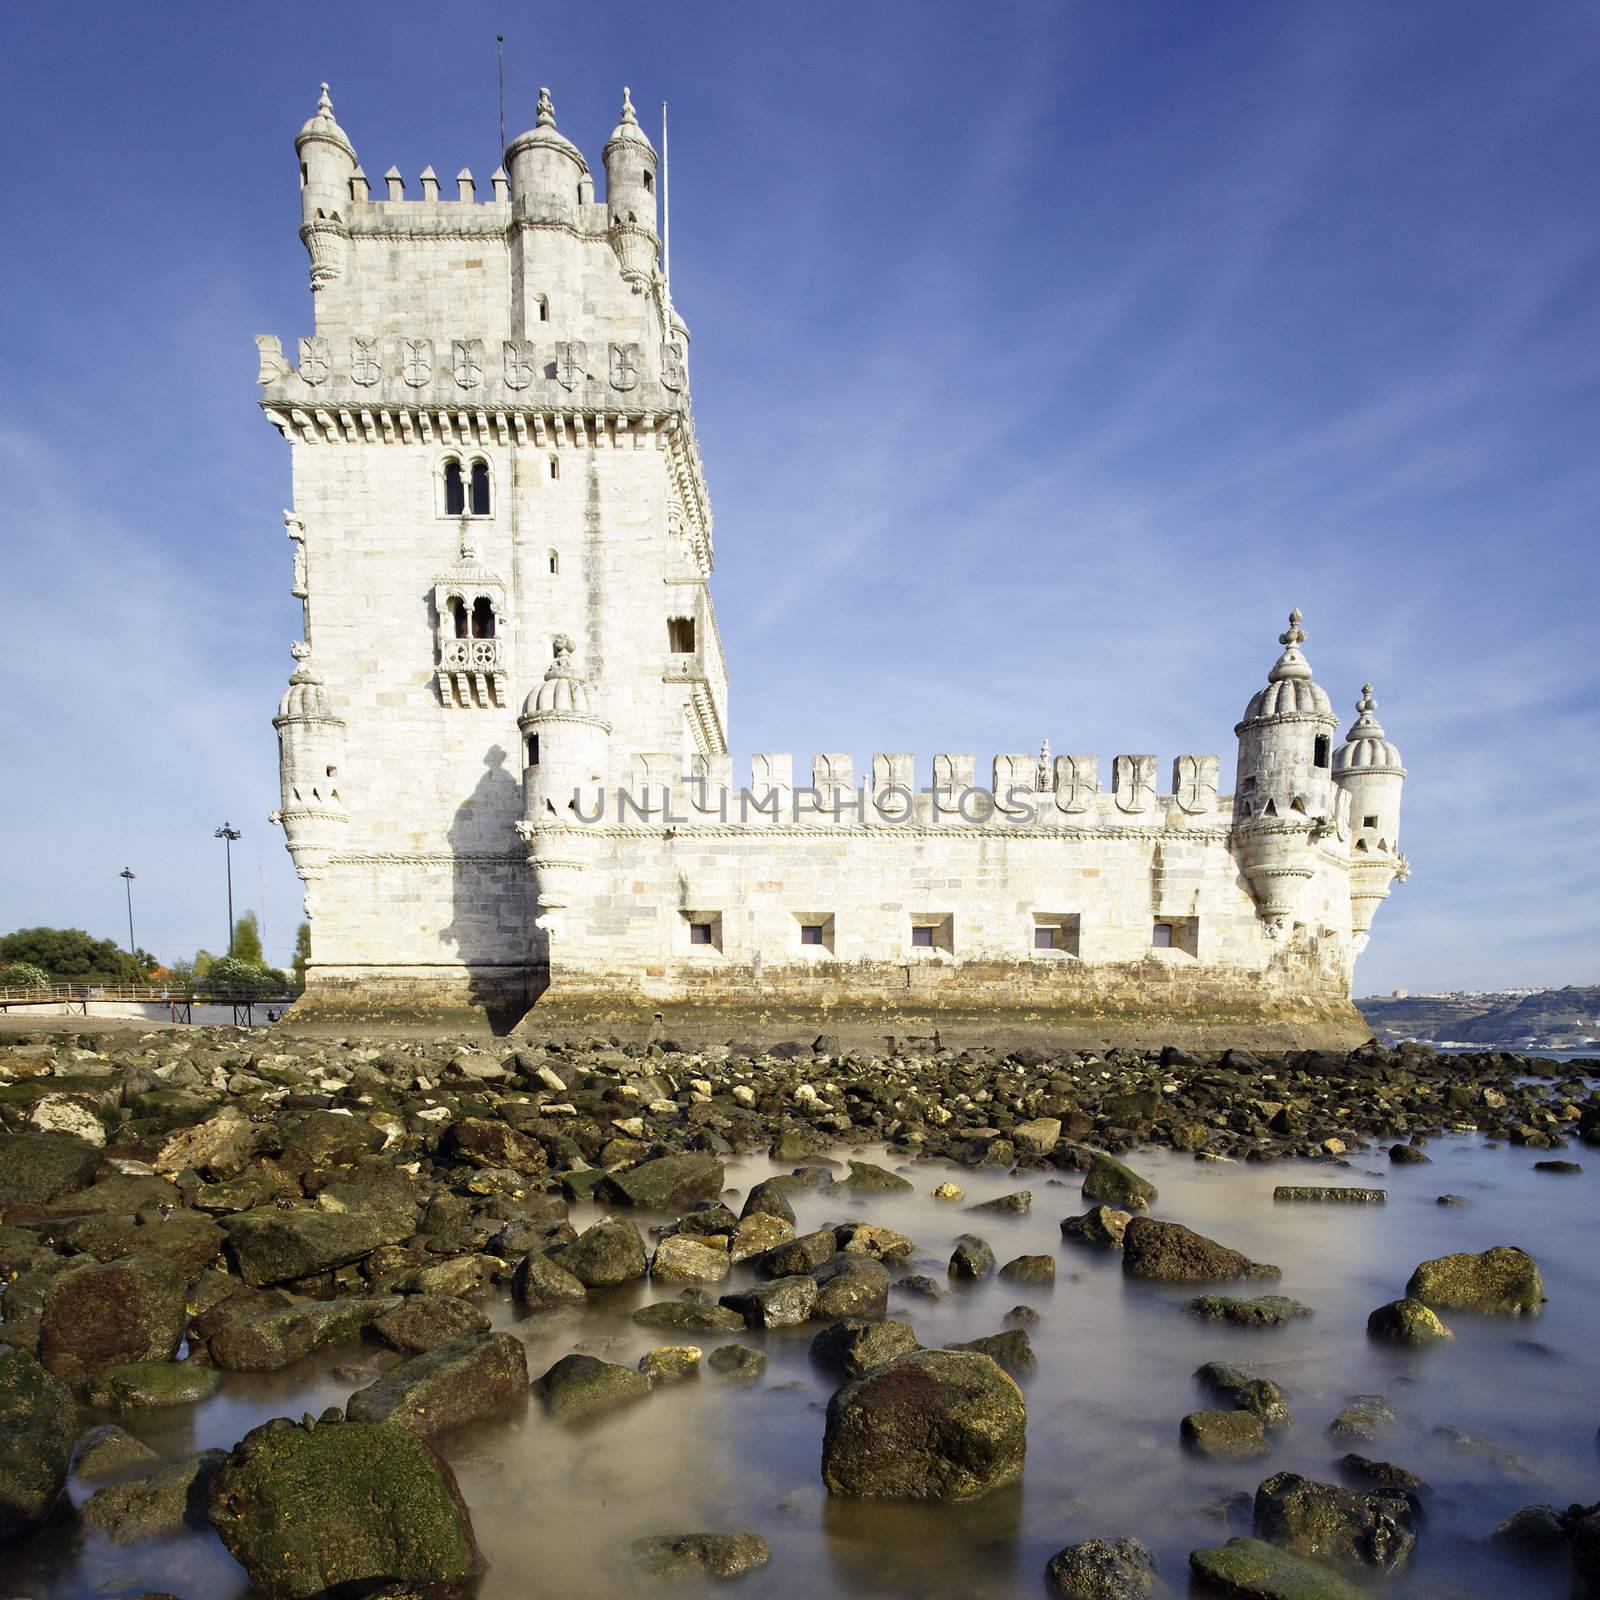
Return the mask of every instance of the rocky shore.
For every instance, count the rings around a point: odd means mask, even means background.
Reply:
[[[846,1049],[830,1037],[716,1047],[435,1038],[312,1038],[228,1029],[97,1032],[0,1038],[0,1541],[25,1541],[71,1517],[118,1542],[215,1534],[264,1596],[467,1595],[485,1567],[471,1515],[437,1439],[527,1404],[564,1427],[706,1373],[735,1382],[759,1376],[766,1359],[749,1334],[815,1324],[812,1358],[839,1382],[817,1434],[822,1482],[833,1497],[955,1501],[987,1496],[1024,1476],[1032,1351],[1025,1325],[948,1349],[925,1349],[896,1305],[942,1288],[910,1270],[914,1240],[860,1219],[919,1157],[1015,1176],[1017,1186],[986,1209],[1026,1211],[1036,1184],[1069,1182],[1082,1198],[1061,1221],[1063,1248],[1120,1252],[1126,1278],[1192,1286],[1194,1316],[1260,1327],[1284,1325],[1306,1309],[1274,1290],[1279,1271],[1163,1215],[1135,1152],[1158,1145],[1207,1161],[1318,1160],[1326,1179],[1281,1187],[1285,1204],[1383,1206],[1370,1166],[1425,1164],[1430,1137],[1468,1129],[1526,1149],[1555,1183],[1600,1139],[1600,1099],[1584,1081],[1600,1067],[1506,1055],[1441,1056],[1421,1045],[1265,1057],[1244,1052]],[[1194,1582],[1216,1594],[1332,1600],[1404,1565],[1423,1533],[1403,1470],[1355,1454],[1343,1485],[1275,1473],[1258,1487],[1248,1536],[1193,1552]],[[201,1404],[237,1373],[280,1372],[318,1351],[366,1344],[394,1352],[377,1378],[322,1415],[270,1420],[227,1449],[163,1459],[137,1439],[138,1413]],[[1449,1338],[1451,1313],[1514,1317],[1539,1311],[1546,1289],[1530,1255],[1503,1246],[1424,1262],[1368,1320],[1369,1339],[1416,1348]],[[656,1295],[633,1319],[664,1341],[631,1367],[579,1351],[530,1373],[524,1343],[490,1321],[499,1301],[534,1315],[644,1281]],[[1174,1446],[1222,1461],[1260,1456],[1291,1417],[1277,1386],[1247,1369],[1213,1362],[1196,1377],[1217,1405],[1173,1420]],[[771,1559],[760,1531],[663,1528],[632,1552],[641,1576],[734,1579]],[[1068,1545],[1050,1563],[1047,1584],[1067,1597],[1148,1596],[1158,1580],[1148,1550],[1128,1538]],[[1495,1537],[1555,1551],[1600,1596],[1600,1517],[1593,1508],[1530,1506]],[[1054,1256],[997,1257],[978,1207],[948,1260],[948,1278],[1053,1283]],[[739,1195],[726,1189],[724,1159],[760,1150],[790,1170]],[[1369,1440],[1382,1397],[1363,1396],[1332,1421],[1336,1438]],[[837,1222],[797,1233],[793,1196],[838,1196]],[[961,1185],[930,1166],[925,1192],[955,1202]],[[568,1207],[593,1200],[606,1214],[580,1234]],[[886,1147],[894,1167],[848,1157],[863,1146]]]

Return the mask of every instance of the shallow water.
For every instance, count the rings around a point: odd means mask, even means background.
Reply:
[[[912,1322],[928,1347],[999,1331],[1013,1305],[1032,1304],[1038,1371],[1021,1381],[1028,1403],[1028,1460],[1021,1487],[956,1507],[831,1501],[818,1476],[823,1411],[833,1384],[807,1358],[814,1329],[696,1337],[706,1351],[735,1339],[768,1352],[766,1377],[747,1387],[706,1374],[575,1432],[548,1422],[538,1408],[436,1440],[455,1468],[490,1565],[482,1600],[659,1591],[627,1570],[627,1544],[644,1533],[753,1530],[769,1539],[773,1561],[735,1586],[741,1596],[1038,1596],[1048,1556],[1077,1539],[1137,1535],[1155,1551],[1168,1595],[1187,1595],[1187,1552],[1249,1529],[1217,1506],[1285,1468],[1337,1482],[1332,1462],[1349,1448],[1418,1471],[1432,1488],[1416,1558],[1386,1593],[1397,1596],[1568,1595],[1568,1563],[1509,1562],[1478,1541],[1519,1505],[1599,1501],[1600,1259],[1593,1246],[1600,1164],[1565,1178],[1532,1171],[1540,1153],[1458,1136],[1431,1143],[1432,1165],[1392,1168],[1381,1153],[1355,1156],[1344,1170],[1310,1163],[1211,1164],[1168,1151],[1139,1151],[1129,1161],[1161,1188],[1152,1214],[1186,1223],[1283,1270],[1281,1282],[1231,1286],[1236,1293],[1282,1292],[1315,1308],[1313,1319],[1261,1331],[1196,1322],[1182,1312],[1196,1288],[1124,1282],[1118,1256],[1062,1242],[1059,1219],[1085,1209],[1072,1176],[1010,1175],[884,1158],[916,1191],[846,1200],[809,1191],[793,1194],[800,1231],[855,1218],[898,1228],[920,1246],[909,1267],[943,1282],[952,1240],[968,1230],[988,1238],[1001,1262],[1024,1252],[1056,1257],[1055,1287],[1031,1290],[991,1278],[934,1303],[893,1291],[890,1315]],[[0,1578],[36,1600],[77,1600],[166,1588],[189,1600],[240,1600],[252,1592],[210,1532],[123,1549],[65,1526],[0,1555]],[[1399,1295],[1421,1259],[1517,1243],[1539,1260],[1551,1302],[1537,1319],[1446,1314],[1456,1341],[1420,1353],[1375,1347],[1364,1336],[1369,1310]],[[195,1408],[117,1419],[166,1455],[235,1441],[260,1420],[341,1405],[355,1386],[331,1374],[356,1362],[372,1377],[398,1358],[372,1348],[344,1348],[267,1377],[228,1374],[221,1394]],[[1179,1418],[1211,1404],[1191,1376],[1208,1359],[1246,1363],[1281,1384],[1295,1417],[1266,1458],[1231,1465],[1198,1461],[1178,1446]],[[525,1341],[534,1376],[573,1348],[631,1364],[666,1337],[631,1323],[632,1308],[678,1292],[644,1285],[611,1291],[583,1310],[524,1317],[507,1305],[494,1314]],[[1324,1427],[1352,1394],[1382,1392],[1402,1417],[1399,1429],[1371,1446],[1327,1438]],[[1378,1183],[1390,1191],[1385,1207],[1275,1204],[1273,1187],[1288,1182]],[[1026,1186],[1034,1193],[1030,1215],[965,1215],[966,1206]],[[785,1167],[757,1157],[728,1163],[728,1184],[739,1191]],[[928,1192],[947,1177],[966,1188],[963,1202],[933,1202]],[[1467,1450],[1433,1432],[1447,1426],[1484,1442]],[[600,1212],[580,1204],[572,1219],[581,1229]],[[1435,1204],[1445,1191],[1466,1197],[1465,1207]]]

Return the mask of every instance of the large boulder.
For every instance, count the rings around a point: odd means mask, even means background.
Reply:
[[[1026,1406],[1017,1384],[989,1357],[969,1352],[913,1351],[872,1369],[841,1387],[829,1401],[822,1455],[822,1478],[831,1493],[856,1497],[925,1500],[969,1499],[1019,1481],[1025,1454]]]
[[[638,1230],[632,1223],[620,1218],[605,1218],[589,1227],[574,1242],[550,1253],[554,1261],[588,1288],[608,1287],[644,1277],[648,1267],[644,1244]]]
[[[1279,1268],[1255,1263],[1241,1253],[1224,1246],[1180,1224],[1135,1216],[1128,1224],[1123,1239],[1123,1273],[1131,1278],[1173,1282],[1202,1282],[1252,1278],[1278,1278]]]
[[[1539,1311],[1546,1298],[1537,1263],[1518,1247],[1498,1246],[1478,1254],[1460,1253],[1425,1261],[1412,1273],[1405,1295],[1435,1308],[1528,1315]]]
[[[453,1473],[421,1437],[397,1425],[329,1422],[302,1426],[278,1418],[248,1433],[211,1481],[209,1517],[225,1545],[266,1600],[311,1600],[332,1594],[364,1593],[384,1583],[460,1583],[482,1572],[483,1561]]]
[[[345,1409],[351,1422],[396,1422],[428,1436],[471,1421],[512,1412],[525,1401],[529,1386],[525,1346],[510,1333],[468,1336],[413,1356],[383,1374],[377,1381],[352,1395]]]
[[[683,1211],[698,1203],[715,1201],[720,1196],[724,1183],[724,1164],[714,1156],[696,1153],[682,1153],[649,1160],[628,1169],[610,1172],[596,1187],[596,1197],[617,1204],[658,1211]]]
[[[44,1205],[89,1184],[103,1156],[99,1148],[69,1135],[37,1132],[33,1133],[0,1134],[0,1208],[18,1205]]]
[[[99,1409],[123,1412],[199,1403],[215,1394],[221,1386],[221,1375],[215,1368],[200,1361],[155,1361],[121,1364],[102,1368],[91,1377],[86,1385],[85,1398],[89,1405]]]
[[[43,1522],[58,1501],[66,1481],[76,1435],[76,1411],[71,1391],[29,1355],[0,1345],[0,1540],[11,1540]]]
[[[317,1301],[264,1311],[234,1320],[212,1335],[207,1346],[212,1362],[222,1370],[278,1371],[320,1348],[358,1340],[369,1323],[400,1305],[398,1296],[381,1297],[347,1297],[326,1301]]]
[[[290,1282],[358,1261],[384,1245],[397,1244],[410,1237],[415,1228],[408,1214],[396,1211],[332,1212],[259,1207],[221,1218],[229,1249],[243,1281],[254,1287]]]
[[[405,1355],[413,1355],[457,1339],[489,1331],[489,1316],[459,1296],[420,1294],[406,1297],[400,1304],[372,1319],[369,1330],[391,1348]]]
[[[553,1421],[572,1422],[635,1402],[649,1395],[652,1386],[649,1378],[635,1369],[582,1354],[570,1354],[561,1358],[532,1385],[532,1391]]]
[[[1253,1532],[1259,1537],[1297,1554],[1346,1566],[1392,1573],[1407,1561],[1416,1543],[1415,1513],[1404,1494],[1365,1492],[1324,1483],[1287,1472],[1266,1479],[1256,1489]]]
[[[87,1216],[54,1230],[58,1246],[105,1262],[133,1255],[158,1256],[171,1262],[187,1278],[193,1278],[213,1263],[223,1247],[224,1236],[220,1228],[208,1217],[182,1211],[144,1223],[131,1216]]]
[[[187,1325],[186,1280],[175,1267],[156,1257],[134,1257],[63,1273],[45,1294],[39,1337],[39,1359],[48,1370],[75,1385],[83,1383],[97,1368],[131,1362],[170,1361],[178,1351]]]
[[[1198,1549],[1189,1555],[1192,1576],[1204,1589],[1240,1600],[1367,1600],[1366,1591],[1359,1589],[1329,1568],[1253,1538],[1234,1538],[1222,1547]]]
[[[1136,1538],[1113,1540],[1093,1539],[1065,1547],[1052,1557],[1046,1569],[1046,1590],[1062,1600],[1144,1600],[1153,1590],[1156,1563],[1149,1549]]]
[[[1130,1211],[1145,1211],[1159,1195],[1155,1186],[1109,1155],[1101,1153],[1095,1156],[1081,1188],[1081,1195],[1086,1200]]]

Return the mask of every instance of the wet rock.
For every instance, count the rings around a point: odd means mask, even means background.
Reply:
[[[919,1347],[912,1325],[903,1322],[843,1318],[824,1327],[813,1339],[810,1349],[812,1359],[826,1369],[846,1377],[855,1377],[874,1367]]]
[[[810,1273],[830,1259],[838,1248],[834,1230],[827,1228],[797,1236],[762,1255],[753,1264],[762,1277],[777,1278]]]
[[[747,1327],[767,1329],[798,1325],[808,1320],[817,1301],[818,1287],[816,1280],[810,1276],[797,1275],[781,1278],[722,1296],[720,1304],[742,1316]]]
[[[957,1201],[963,1198],[965,1192],[961,1186],[952,1182],[947,1181],[939,1184],[931,1192],[931,1197],[937,1200],[946,1201]]]
[[[969,1210],[974,1213],[982,1213],[1024,1215],[1031,1211],[1032,1191],[1023,1190],[973,1205]]]
[[[98,1489],[80,1508],[82,1523],[122,1545],[178,1534],[188,1527],[205,1528],[207,1521],[208,1493],[212,1478],[229,1456],[221,1449],[208,1449],[160,1467],[144,1476]]]
[[[155,1256],[170,1261],[187,1279],[195,1276],[215,1261],[225,1240],[221,1229],[208,1218],[180,1212],[144,1223],[133,1217],[91,1216],[65,1225],[54,1231],[58,1247],[93,1256],[103,1262],[135,1255]]]
[[[1180,1440],[1192,1452],[1212,1459],[1225,1460],[1241,1460],[1266,1454],[1270,1449],[1261,1418],[1252,1412],[1236,1410],[1232,1411],[1200,1411],[1185,1415],[1180,1424]]]
[[[1281,1185],[1274,1189],[1274,1200],[1281,1202],[1350,1204],[1386,1204],[1387,1193],[1384,1189],[1352,1186],[1303,1186]]]
[[[946,1290],[935,1280],[923,1274],[910,1274],[895,1280],[893,1287],[905,1293],[918,1297],[936,1301],[945,1298]]]
[[[1291,1298],[1275,1295],[1246,1298],[1217,1295],[1203,1295],[1188,1303],[1186,1310],[1200,1320],[1225,1322],[1238,1326],[1261,1327],[1276,1327],[1313,1314],[1311,1308]]]
[[[348,1421],[364,1423],[394,1422],[428,1436],[482,1418],[504,1415],[521,1406],[529,1387],[525,1347],[511,1334],[470,1335],[413,1356],[383,1374],[377,1381],[352,1395],[344,1410]]]
[[[793,1225],[796,1220],[796,1216],[792,1205],[779,1182],[773,1179],[766,1179],[752,1187],[741,1210],[741,1220],[759,1214],[772,1215]]]
[[[1490,1536],[1494,1541],[1531,1551],[1545,1551],[1565,1548],[1569,1538],[1567,1518],[1556,1506],[1541,1504],[1520,1508],[1494,1528]]]
[[[658,1281],[688,1283],[716,1282],[727,1277],[732,1266],[726,1246],[698,1237],[681,1234],[667,1235],[659,1242],[651,1262],[650,1275]]]
[[[1109,1155],[1101,1153],[1095,1156],[1082,1185],[1081,1194],[1084,1199],[1130,1212],[1145,1211],[1159,1195],[1155,1186]]]
[[[635,1369],[582,1354],[570,1354],[561,1358],[532,1385],[533,1392],[553,1421],[574,1422],[642,1400],[651,1392],[650,1380]]]
[[[1393,1409],[1382,1395],[1355,1395],[1329,1424],[1328,1433],[1336,1438],[1345,1437],[1368,1441],[1373,1440],[1397,1426],[1399,1420]]]
[[[1194,1376],[1205,1388],[1228,1401],[1237,1409],[1253,1413],[1260,1418],[1265,1427],[1272,1429],[1288,1426],[1292,1419],[1282,1391],[1277,1384],[1238,1366],[1211,1361],[1198,1368]]]
[[[770,1558],[770,1547],[761,1535],[749,1532],[733,1534],[695,1533],[653,1535],[634,1540],[631,1550],[635,1563],[650,1576],[669,1580],[695,1578],[734,1579],[766,1565]]]
[[[1424,1488],[1423,1480],[1416,1474],[1389,1462],[1376,1461],[1356,1453],[1347,1453],[1334,1463],[1346,1480],[1361,1486],[1406,1493],[1416,1510],[1419,1495]]]
[[[519,1303],[533,1309],[549,1309],[565,1304],[583,1304],[588,1298],[584,1282],[568,1270],[564,1251],[559,1261],[542,1252],[532,1252],[521,1261],[513,1274],[512,1287],[514,1296]]]
[[[849,1173],[841,1182],[857,1192],[890,1192],[909,1191],[914,1187],[908,1180],[876,1164],[852,1159],[848,1162]]]
[[[547,1158],[538,1141],[521,1133],[504,1121],[482,1118],[465,1118],[454,1123],[446,1130],[440,1150],[455,1161],[478,1168],[501,1169],[529,1177],[542,1177],[547,1168]]]
[[[177,1269],[157,1257],[135,1257],[71,1271],[58,1277],[45,1295],[39,1335],[39,1359],[48,1370],[72,1384],[81,1384],[98,1368],[119,1363],[170,1360],[176,1355],[187,1325],[186,1283]]]
[[[262,1372],[280,1370],[322,1348],[359,1339],[367,1324],[401,1304],[396,1296],[356,1297],[297,1304],[244,1317],[227,1324],[210,1338],[208,1349],[213,1364],[225,1370]]]
[[[718,1236],[730,1236],[736,1231],[740,1219],[723,1203],[718,1201],[700,1203],[679,1217],[676,1228],[677,1234],[708,1239]]]
[[[1254,1538],[1234,1538],[1221,1547],[1196,1550],[1189,1557],[1192,1576],[1206,1589],[1239,1600],[1366,1600],[1365,1593],[1327,1567]]]
[[[841,1317],[873,1318],[887,1315],[890,1275],[887,1267],[868,1256],[840,1251],[810,1274],[817,1285],[817,1296],[810,1315],[817,1320],[830,1320]]]
[[[1463,1207],[1469,1204],[1466,1198],[1457,1194],[1447,1193],[1439,1195],[1436,1199],[1436,1204],[1441,1206],[1458,1207]]]
[[[998,1276],[1003,1280],[1024,1285],[1047,1286],[1055,1284],[1056,1264],[1053,1257],[1045,1255],[1023,1255],[1012,1259],[999,1268]]]
[[[74,1444],[70,1468],[71,1475],[89,1483],[124,1474],[134,1468],[147,1467],[159,1461],[157,1453],[124,1429],[114,1424],[102,1424],[85,1431]]]
[[[1025,1452],[1026,1410],[1021,1391],[994,1361],[978,1353],[915,1350],[842,1385],[829,1402],[822,1455],[822,1477],[831,1493],[849,1496],[919,1500],[968,1499],[1020,1480]]]
[[[759,1380],[765,1372],[768,1364],[766,1353],[742,1345],[730,1344],[713,1349],[707,1364],[718,1376],[733,1382],[747,1383]]]
[[[948,1263],[949,1278],[961,1280],[976,1280],[987,1276],[996,1269],[996,1258],[990,1245],[980,1237],[972,1234],[963,1234],[956,1242]]]
[[[411,1235],[414,1228],[408,1215],[396,1212],[330,1212],[259,1207],[222,1218],[220,1224],[226,1234],[229,1253],[246,1284],[257,1287],[296,1281],[360,1260],[380,1247],[399,1243]]]
[[[1397,1143],[1389,1149],[1389,1158],[1394,1165],[1412,1165],[1429,1164],[1431,1159],[1425,1152],[1413,1145]]]
[[[1280,1276],[1279,1268],[1255,1263],[1239,1253],[1177,1223],[1156,1221],[1145,1217],[1134,1217],[1125,1230],[1123,1245],[1123,1272],[1130,1278],[1171,1282],[1199,1282]]]
[[[0,1134],[0,1207],[47,1204],[90,1183],[103,1155],[99,1148],[69,1135],[37,1132],[33,1133]]]
[[[1015,1124],[1011,1131],[1011,1138],[1021,1153],[1028,1156],[1041,1157],[1049,1154],[1059,1142],[1062,1129],[1061,1121],[1054,1117],[1038,1117]]]
[[[740,1219],[728,1246],[729,1259],[734,1264],[760,1256],[793,1239],[795,1235],[794,1225],[778,1216],[761,1213],[753,1213]]]
[[[643,1306],[633,1311],[632,1320],[638,1325],[652,1329],[679,1332],[735,1332],[744,1328],[745,1320],[740,1312],[721,1305],[708,1305],[679,1301],[664,1301]]]
[[[975,1352],[988,1356],[1014,1377],[1024,1376],[1036,1370],[1037,1360],[1026,1329],[1013,1328],[968,1341],[946,1344],[945,1349]]]
[[[157,1173],[174,1174],[191,1168],[215,1180],[225,1180],[240,1175],[257,1152],[268,1146],[276,1147],[276,1133],[271,1125],[252,1121],[249,1117],[230,1110],[210,1119],[175,1130],[163,1140],[151,1158],[151,1164]]]
[[[11,1540],[43,1523],[62,1493],[73,1452],[76,1432],[76,1411],[70,1390],[28,1354],[0,1345],[0,1540]]]
[[[1416,1543],[1415,1515],[1409,1502],[1403,1495],[1358,1491],[1309,1479],[1293,1473],[1278,1473],[1258,1486],[1254,1509],[1256,1535],[1294,1553],[1343,1565],[1393,1573],[1407,1561]]]
[[[460,1297],[424,1294],[408,1296],[398,1306],[371,1319],[370,1330],[385,1344],[404,1355],[414,1355],[461,1338],[488,1331],[490,1325],[489,1316]]]
[[[1153,1589],[1156,1569],[1154,1558],[1146,1546],[1136,1539],[1127,1538],[1116,1540],[1093,1539],[1062,1548],[1048,1563],[1045,1576],[1047,1591],[1063,1600],[1146,1600]]]
[[[1368,1338],[1378,1341],[1419,1347],[1454,1338],[1452,1332],[1432,1310],[1420,1300],[1406,1298],[1389,1303],[1374,1310],[1367,1319]]]
[[[1532,1170],[1557,1175],[1576,1175],[1583,1171],[1581,1163],[1563,1159],[1549,1159],[1535,1162]]]
[[[691,1345],[657,1347],[639,1358],[638,1370],[654,1384],[679,1382],[698,1376],[703,1352],[699,1347]]]
[[[623,1170],[610,1172],[597,1187],[597,1196],[610,1202],[644,1209],[683,1211],[700,1202],[717,1201],[725,1182],[723,1162],[710,1155],[685,1153],[657,1158]]]
[[[384,1582],[449,1583],[468,1581],[484,1569],[469,1517],[451,1470],[420,1436],[392,1424],[323,1423],[307,1428],[279,1418],[251,1431],[234,1449],[211,1483],[209,1516],[222,1541],[266,1600],[312,1600],[333,1593],[361,1593]]]
[[[1534,1260],[1518,1247],[1499,1246],[1478,1254],[1453,1254],[1421,1263],[1407,1284],[1406,1296],[1438,1308],[1512,1314],[1531,1314],[1539,1311],[1545,1299],[1540,1272]]]
[[[1064,1219],[1060,1225],[1063,1238],[1077,1243],[1106,1248],[1121,1249],[1127,1225],[1133,1219],[1128,1211],[1101,1205],[1092,1208],[1081,1215]]]
[[[636,1227],[625,1219],[605,1218],[585,1230],[576,1241],[551,1254],[554,1261],[588,1288],[607,1287],[645,1277],[648,1265],[643,1241]]]
[[[105,1410],[128,1411],[197,1403],[211,1397],[221,1386],[221,1375],[214,1367],[194,1361],[172,1362],[154,1361],[116,1365],[100,1369],[89,1379],[84,1397],[90,1406]]]
[[[908,1260],[915,1251],[914,1242],[905,1235],[888,1228],[868,1224],[850,1223],[838,1226],[833,1230],[837,1249],[846,1253],[866,1255],[876,1260],[892,1263]]]

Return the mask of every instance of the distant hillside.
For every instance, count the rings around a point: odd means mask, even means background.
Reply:
[[[1444,1044],[1471,1044],[1507,1050],[1600,1048],[1600,986],[1569,987],[1526,994],[1463,994],[1360,998],[1356,1004],[1380,1040],[1390,1043],[1412,1038]]]

